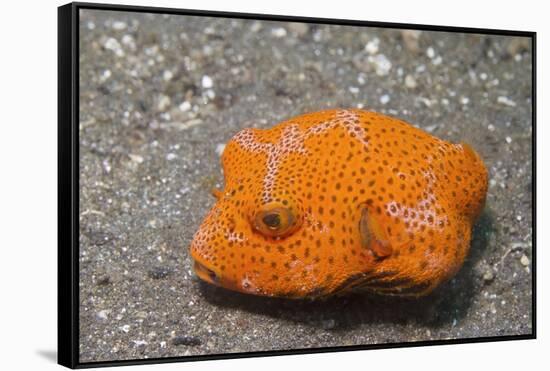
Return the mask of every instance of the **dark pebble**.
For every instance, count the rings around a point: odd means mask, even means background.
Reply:
[[[161,279],[165,278],[171,274],[171,270],[165,267],[155,267],[150,270],[149,269],[148,275],[153,279]]]
[[[111,241],[113,239],[112,238],[111,234],[101,231],[95,230],[91,230],[93,231],[88,231],[87,236],[92,244],[97,246],[101,246]]]
[[[202,344],[202,342],[200,338],[193,336],[177,336],[172,339],[172,344],[178,346],[178,345],[193,346],[197,346]]]
[[[102,285],[107,285],[113,282],[110,276],[106,274],[105,274],[98,277],[96,283],[101,286]]]

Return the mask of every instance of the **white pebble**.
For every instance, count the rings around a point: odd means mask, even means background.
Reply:
[[[524,256],[523,254],[520,260],[520,263],[524,266],[529,266],[530,262],[529,258],[524,254]]]
[[[313,38],[315,42],[320,42],[322,41],[324,37],[324,33],[323,33],[322,29],[317,29],[313,34]],[[317,54],[315,55],[320,55],[316,53],[319,51],[320,54],[320,52],[317,48],[314,52]]]
[[[492,132],[493,131],[495,130],[495,126],[491,124],[489,124],[487,128],[488,128],[488,130]]]
[[[500,104],[507,105],[505,106],[515,107],[516,105],[516,103],[507,97],[503,96],[499,96],[497,99],[497,102]]]
[[[108,160],[106,158],[104,161],[103,159],[102,165],[103,163],[103,167],[105,171],[105,172],[110,173],[112,168]]]
[[[114,38],[108,38],[105,43],[104,46],[107,50],[110,50],[114,52],[116,56],[120,57],[124,56],[124,52],[121,47],[120,43]]]
[[[132,161],[137,163],[140,164],[144,162],[144,158],[142,156],[134,154],[130,154],[128,155]]]
[[[177,155],[174,153],[169,153],[166,155],[166,159],[169,161],[171,161],[177,158]]]
[[[486,281],[492,281],[494,278],[494,273],[490,270],[488,270],[484,273],[483,278]]]
[[[359,88],[354,86],[351,86],[350,85],[349,90],[352,94],[355,94],[359,93]]]
[[[256,21],[251,25],[250,30],[255,33],[262,29],[262,23],[258,21]]]
[[[214,99],[216,95],[214,90],[210,89],[209,89],[204,92],[204,94],[205,96],[210,99]]]
[[[391,97],[387,94],[380,96],[380,103],[385,105],[386,104],[390,101]]]
[[[121,40],[124,45],[129,45],[127,46],[135,47],[135,42],[132,36],[128,34],[125,34],[122,38]]]
[[[425,130],[430,133],[432,133],[436,128],[437,130],[438,125],[436,124],[432,125],[431,125],[424,127],[424,131]]]
[[[124,325],[119,328],[123,331],[123,332],[128,333],[130,329],[130,325]]]
[[[430,99],[424,97],[420,97],[416,99],[419,99],[417,100],[423,103],[426,107],[431,107],[432,105],[432,103]]]
[[[481,80],[485,81],[487,79],[488,75],[485,73],[481,73],[479,76]]]
[[[213,86],[213,80],[208,75],[204,75],[202,78],[201,83],[202,87],[206,89],[212,88]]]
[[[184,101],[179,105],[179,109],[184,112],[185,112],[191,109],[191,105],[188,101]]]
[[[380,41],[378,38],[376,38],[371,41],[370,41],[366,44],[365,49],[370,55],[373,55],[377,53],[379,49],[379,45]]]
[[[112,28],[115,30],[122,30],[126,29],[127,25],[125,22],[119,21],[115,21],[114,23],[113,21]]]
[[[274,37],[281,38],[286,36],[287,34],[287,32],[285,28],[279,27],[281,28],[278,28],[272,29],[271,33]]]
[[[106,309],[99,311],[97,314],[97,318],[101,319],[102,320],[106,320],[108,319],[108,315],[111,311],[112,310],[107,310]]]
[[[111,71],[107,69],[103,71],[100,77],[100,81],[103,82],[104,82],[109,79],[112,75]]]
[[[430,59],[434,58],[435,54],[434,48],[430,47],[426,50],[426,54]]]
[[[467,97],[461,97],[460,102],[461,104],[466,105],[469,103],[469,98]]]
[[[432,61],[432,64],[435,65],[440,65],[442,62],[442,57],[440,56],[435,57]]]
[[[382,54],[379,54],[373,57],[369,57],[369,61],[371,61],[375,66],[376,74],[380,76],[384,76],[388,74],[392,67],[392,65],[390,61],[386,56]]]
[[[170,81],[173,77],[173,73],[169,70],[165,70],[163,73],[163,79],[166,81]]]
[[[166,110],[171,103],[171,98],[165,95],[161,95],[159,98],[158,102],[157,107],[159,111],[163,111]]]
[[[505,138],[505,140],[509,145],[512,141],[512,138],[508,136]]]
[[[207,56],[208,56],[212,55],[214,50],[213,49],[212,47],[208,45],[204,45],[203,48],[203,54]]]
[[[417,85],[417,83],[415,79],[412,75],[407,75],[405,78],[405,85],[407,88],[411,88],[411,89],[416,87]]]
[[[299,36],[303,36],[307,34],[309,32],[309,28],[308,24],[304,23],[297,22],[293,22],[288,25],[290,31]]]

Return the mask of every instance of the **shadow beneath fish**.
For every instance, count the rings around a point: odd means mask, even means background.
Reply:
[[[479,218],[474,228],[470,252],[462,268],[454,278],[438,288],[428,296],[416,298],[385,296],[364,292],[351,293],[345,296],[338,296],[320,300],[302,300],[278,298],[270,298],[243,294],[216,287],[201,281],[198,287],[202,296],[210,303],[217,306],[259,314],[333,331],[345,330],[357,327],[364,323],[374,324],[378,323],[415,324],[431,328],[453,325],[466,316],[473,300],[482,293],[483,279],[475,270],[476,263],[481,259],[488,244],[488,234],[492,230],[493,218],[490,211],[486,209]]]

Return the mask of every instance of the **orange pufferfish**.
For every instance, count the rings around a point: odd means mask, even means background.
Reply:
[[[222,163],[225,179],[224,189],[212,191],[218,199],[194,236],[190,249],[196,274],[204,281],[235,291],[266,296],[294,298],[312,298],[325,297],[360,288],[391,295],[420,296],[427,294],[458,271],[468,253],[473,223],[483,208],[487,190],[487,170],[477,153],[468,144],[454,144],[435,137],[401,120],[373,112],[351,109],[323,111],[301,115],[267,129],[244,128],[228,142],[222,154]]]

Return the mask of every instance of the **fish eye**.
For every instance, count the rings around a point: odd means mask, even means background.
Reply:
[[[255,229],[262,234],[271,237],[281,237],[287,235],[293,231],[294,231],[297,226],[297,219],[294,211],[289,207],[281,203],[271,203],[263,206],[256,214],[253,223]]]
[[[273,212],[263,216],[262,220],[265,225],[269,228],[272,229],[276,229],[280,227],[281,223],[280,215],[277,213]]]

